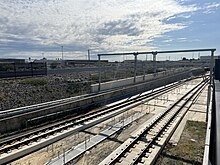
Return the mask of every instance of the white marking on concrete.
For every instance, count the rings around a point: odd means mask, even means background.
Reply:
[[[65,163],[69,162],[69,161],[73,160],[93,147],[103,141],[117,132],[134,121],[140,118],[146,114],[147,113],[142,113],[138,112],[133,115],[133,117],[131,116],[126,119],[124,119],[124,121],[119,122],[114,125],[110,127],[109,127],[103,131],[87,140],[77,145],[77,146],[70,150],[65,153]],[[46,165],[59,165],[63,163],[64,154],[63,154],[50,161],[51,162],[46,163]]]

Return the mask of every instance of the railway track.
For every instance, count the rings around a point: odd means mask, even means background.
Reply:
[[[71,103],[78,100],[91,97],[98,95],[102,95],[101,94],[109,91],[101,91],[98,93],[94,93],[88,94],[72,97],[67,98],[53,101],[51,101],[43,103],[36,104],[23,107],[16,108],[0,111],[0,119],[2,119],[2,120],[9,117],[15,117],[16,115],[20,115],[25,113],[37,111],[46,108],[54,106],[59,106],[61,104],[66,104]]]
[[[170,107],[164,112],[159,114],[155,117],[140,130],[125,142],[111,154],[105,159],[99,165],[106,165],[121,164],[125,165],[140,164],[154,164],[157,158],[168,141],[189,109],[205,87],[207,84],[208,78],[200,83],[195,87],[183,96],[174,104]]]
[[[179,82],[168,86],[165,88],[159,89],[147,94],[140,96],[136,98],[128,99],[122,102],[112,105],[113,106],[103,107],[88,113],[68,119],[64,120],[66,121],[59,122],[38,128],[33,128],[37,131],[26,131],[26,133],[24,133],[16,134],[15,137],[13,135],[5,138],[1,138],[0,144],[0,148],[3,143],[9,143],[15,140],[23,138],[25,136],[27,136],[34,133],[34,132],[38,133],[39,129],[42,133],[45,129],[50,129],[54,127],[59,127],[75,120],[78,120],[87,116],[93,115],[101,110],[103,115],[106,112],[119,108],[123,107],[145,98],[154,96],[154,94],[156,98],[157,96],[155,95],[160,94],[160,92],[166,92],[173,89],[178,87],[185,82]],[[1,154],[1,149],[0,152]],[[164,93],[161,93],[162,94]]]
[[[57,100],[43,103],[27,106],[18,108],[10,109],[2,111],[0,111],[0,119],[4,119],[4,118],[13,116],[21,114],[30,112],[38,110],[49,107],[58,105],[64,103],[72,103],[70,102],[75,101],[83,98],[86,97],[94,96],[95,95],[94,93],[92,94],[83,95],[79,96],[73,97]]]
[[[8,163],[30,153],[38,150],[46,146],[64,138],[72,134],[82,130],[86,129],[117,115],[126,111],[138,105],[142,104],[143,100],[147,101],[157,97],[163,94],[176,88],[185,83],[186,82],[182,81],[181,82],[170,85],[163,88],[158,89],[146,94],[140,95],[138,97],[126,100],[108,107],[101,108],[98,110],[60,122],[52,124],[32,130],[31,131],[22,133],[15,136],[5,138],[0,140],[0,164]]]
[[[160,78],[156,78],[146,82],[130,86],[126,86],[122,88],[118,88],[106,91],[95,93],[91,95],[85,96],[76,100],[71,101],[67,102],[61,102],[57,104],[52,105],[44,105],[44,107],[39,106],[38,108],[33,106],[26,109],[24,108],[13,110],[5,111],[4,114],[0,115],[0,123],[2,126],[0,129],[0,138],[6,137],[6,136],[19,133],[22,131],[26,131],[32,129],[33,127],[37,127],[57,122],[62,121],[75,116],[91,111],[95,107],[115,101],[138,93],[143,91],[144,87],[149,90],[155,88],[156,88],[169,82],[172,83],[174,79],[180,80],[188,74],[188,71],[186,72],[173,75],[167,75]]]
[[[121,90],[121,89],[116,89],[112,91],[103,91],[98,93],[94,93],[82,96],[64,99],[45,103],[24,107],[13,109],[2,111],[0,111],[0,124],[5,126],[0,129],[0,138],[3,138],[9,135],[15,134],[32,129],[33,127],[37,127],[65,120],[69,118],[89,112],[95,107],[97,107],[97,105],[109,102],[114,102],[113,98],[110,98],[111,95],[121,91]],[[127,92],[124,95],[132,95]],[[122,91],[126,90],[128,88],[124,88]],[[82,103],[88,102],[86,105]],[[122,98],[124,93],[121,93]],[[103,97],[106,98],[107,99],[103,99]],[[17,122],[17,124],[13,123]],[[120,98],[115,98],[118,99]]]
[[[67,98],[53,101],[37,104],[23,107],[11,109],[0,111],[0,121],[1,119],[4,120],[5,118],[12,117],[16,117],[14,116],[19,115],[30,112],[39,111],[45,108],[51,107],[53,106],[57,106],[61,104],[66,104],[71,103],[75,101],[80,100],[85,98],[89,98],[95,96],[100,95],[104,93],[107,93],[113,90],[108,90],[106,91],[101,91],[98,93],[93,93],[79,96]],[[116,88],[115,90],[117,90]]]

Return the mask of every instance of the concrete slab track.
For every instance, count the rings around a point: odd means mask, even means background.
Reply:
[[[96,145],[103,141],[117,132],[134,121],[142,117],[145,113],[136,113],[132,116],[131,116],[123,121],[119,122],[96,135],[79,144],[71,150],[66,152],[67,153],[63,154],[47,163],[45,164],[48,165],[59,165],[65,162],[66,163],[76,158],[90,149]],[[65,155],[65,159],[64,157]]]

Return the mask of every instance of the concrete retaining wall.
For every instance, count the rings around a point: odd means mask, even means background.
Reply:
[[[136,83],[146,82],[147,81],[160,78],[163,77],[170,76],[168,75],[178,74],[182,72],[189,71],[190,69],[179,68],[171,71],[165,71],[159,72],[154,75],[155,74],[150,74],[138,76],[136,78]],[[111,81],[106,82],[102,83],[101,84],[100,90],[104,90],[113,89],[119,87],[126,86],[134,84],[134,79],[133,77],[129,77],[129,78],[117,80]],[[98,90],[99,84],[94,84],[92,85],[91,86],[91,91],[94,92],[98,92]]]
[[[37,125],[60,118],[64,116],[71,115],[75,113],[78,113],[90,108],[92,106],[97,106],[104,105],[111,102],[136,94],[142,91],[146,91],[155,88],[186,78],[193,74],[191,71],[187,71],[177,74],[169,75],[156,79],[151,80],[143,83],[125,87],[111,91],[106,92],[84,98],[67,103],[65,103],[58,105],[41,109],[27,113],[3,119],[0,120],[0,134],[9,133],[9,132],[18,131],[27,127],[33,126]]]

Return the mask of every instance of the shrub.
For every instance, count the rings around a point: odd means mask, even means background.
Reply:
[[[40,86],[45,85],[49,82],[45,79],[39,78],[29,78],[31,79],[26,79],[21,82],[23,84],[27,84],[35,86]]]
[[[50,68],[52,69],[56,69],[57,68],[59,64],[57,62],[53,62],[52,64],[51,62]]]

